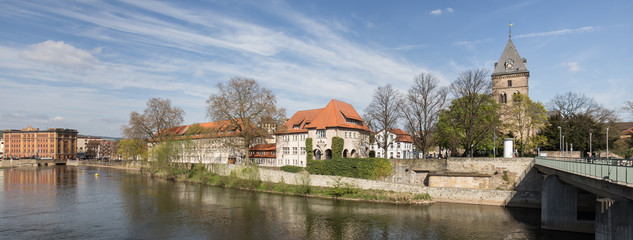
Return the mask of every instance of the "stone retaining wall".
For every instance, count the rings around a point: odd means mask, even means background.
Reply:
[[[282,181],[288,184],[298,185],[301,184],[302,178],[309,177],[311,186],[326,187],[331,187],[337,179],[341,178],[341,182],[352,184],[357,188],[364,189],[412,193],[417,194],[423,194],[427,193],[432,197],[434,201],[441,202],[459,203],[502,206],[540,207],[540,193],[518,193],[514,191],[493,190],[485,189],[450,188],[440,187],[427,187],[420,185],[406,184],[390,182],[350,178],[333,176],[313,175],[308,175],[304,173],[292,173],[276,170],[259,168],[260,180],[264,181],[278,183]],[[229,175],[231,171],[241,172],[245,166],[233,165],[218,165],[208,165],[209,171],[225,176]]]

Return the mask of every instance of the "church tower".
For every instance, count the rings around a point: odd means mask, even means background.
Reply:
[[[493,97],[498,103],[505,104],[512,104],[512,96],[519,93],[528,96],[528,86],[529,72],[526,67],[526,58],[521,58],[510,37],[498,62],[495,63],[494,71],[492,74],[492,91]]]

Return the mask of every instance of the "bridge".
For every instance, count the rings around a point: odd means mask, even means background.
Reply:
[[[535,166],[541,174],[546,175],[542,185],[541,204],[541,224],[544,229],[595,233],[596,239],[633,239],[633,160],[609,159],[585,159],[541,157],[535,157]]]

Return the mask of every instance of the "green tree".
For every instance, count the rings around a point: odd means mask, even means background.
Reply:
[[[139,139],[121,139],[118,144],[118,154],[122,156],[123,159],[128,160],[132,160],[147,159],[147,150],[148,152],[147,146],[143,140]]]
[[[615,141],[619,139],[619,132],[617,127],[612,123],[601,123],[597,121],[589,114],[572,114],[567,117],[563,117],[560,113],[549,117],[547,125],[539,135],[543,136],[548,139],[544,146],[544,150],[551,150],[553,151],[570,148],[573,143],[573,150],[580,151],[582,156],[589,152],[590,144],[590,132],[591,134],[591,147],[594,152],[606,150],[606,128],[609,127],[609,146],[614,146]],[[560,141],[564,138],[564,142]]]
[[[454,150],[460,147],[466,151],[461,156],[471,156],[474,150],[491,144],[495,128],[501,124],[498,113],[500,107],[490,95],[478,94],[474,94],[471,96],[467,96],[453,100],[448,109],[441,112],[435,137],[436,137],[441,146]],[[472,102],[477,102],[478,107],[472,108]]]
[[[513,103],[502,106],[502,115],[504,116],[506,125],[505,127],[508,132],[517,137],[517,146],[521,154],[525,153],[526,149],[534,149],[538,143],[539,138],[533,138],[545,125],[547,122],[546,111],[544,105],[539,102],[532,101],[527,95],[519,94],[512,95]],[[531,141],[533,140],[538,140],[535,142]]]
[[[339,137],[333,137],[332,140],[332,158],[335,159],[339,159],[342,157],[342,153],[344,145],[344,139]]]
[[[440,146],[449,148],[454,151],[457,147],[462,147],[465,151],[462,156],[472,155],[475,149],[490,145],[495,129],[500,123],[498,112],[500,107],[491,97],[492,84],[489,80],[489,75],[488,71],[480,69],[463,71],[454,82],[450,85],[450,91],[455,98],[451,103],[448,110],[441,111],[437,131],[435,135]]]
[[[308,161],[313,160],[313,151],[312,138],[306,138],[305,145],[306,143],[306,160]]]

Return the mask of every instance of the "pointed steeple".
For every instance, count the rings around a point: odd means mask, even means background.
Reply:
[[[521,73],[529,72],[526,66],[526,58],[521,58],[513,43],[511,39],[509,39],[501,56],[498,62],[495,63],[495,68],[492,76],[501,75]]]

